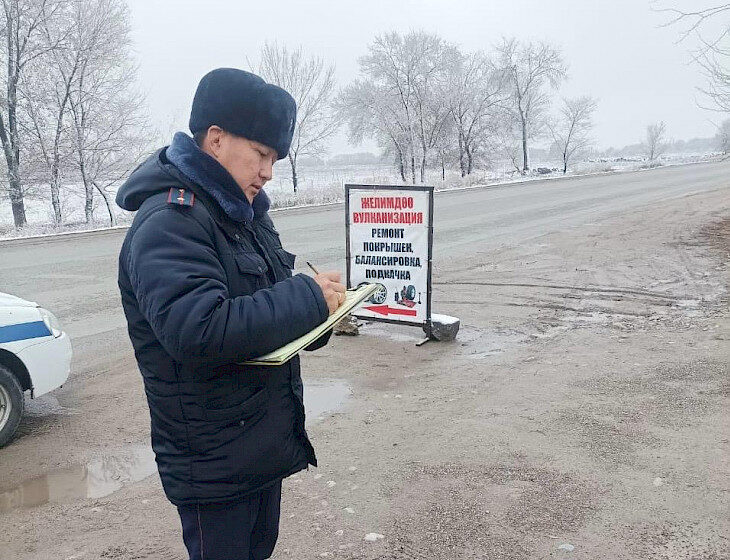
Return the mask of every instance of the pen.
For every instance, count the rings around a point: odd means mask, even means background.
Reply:
[[[306,263],[315,274],[315,275],[319,275],[320,274],[318,270],[308,261],[306,261]]]

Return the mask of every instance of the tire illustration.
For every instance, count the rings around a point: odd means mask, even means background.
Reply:
[[[22,389],[17,379],[9,369],[0,364],[0,447],[2,447],[11,441],[20,422],[24,409],[24,398]]]
[[[412,301],[415,301],[416,294],[416,290],[414,285],[409,285],[406,290],[406,298]]]

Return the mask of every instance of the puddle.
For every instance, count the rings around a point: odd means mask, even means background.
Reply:
[[[307,421],[307,425],[318,419],[324,414],[336,411],[344,406],[351,396],[351,391],[349,385],[345,382],[337,380],[335,381],[304,381],[304,399]]]
[[[458,353],[466,356],[471,359],[481,360],[504,352],[524,341],[527,337],[522,333],[509,329],[481,329],[467,325],[463,325],[456,340],[459,344]]]
[[[157,472],[154,456],[149,444],[140,444],[109,453],[84,465],[77,465],[52,471],[43,476],[25,481],[17,487],[0,493],[0,514],[23,508],[29,508],[51,503],[61,504],[90,499],[98,499],[109,495],[128,485],[141,481]],[[308,425],[316,421],[326,414],[336,411],[344,406],[351,396],[350,386],[342,380],[306,382],[304,387],[307,419]],[[53,399],[46,399],[34,412],[41,415],[49,411],[56,412],[60,405]]]
[[[152,450],[148,444],[135,446],[114,454],[109,454],[83,465],[77,465],[53,471],[41,477],[28,480],[13,489],[0,493],[0,514],[21,508],[28,508],[50,503],[59,504],[88,499],[97,499],[108,495],[127,485],[144,479],[156,472],[156,466]]]
[[[471,359],[479,360],[500,354],[525,341],[528,337],[525,333],[512,329],[499,327],[495,328],[482,328],[462,323],[455,341],[440,343],[445,351],[466,356]],[[383,338],[393,342],[416,344],[423,341],[425,336],[421,329],[408,326],[392,325],[385,326],[381,323],[366,323],[360,329],[360,336]]]

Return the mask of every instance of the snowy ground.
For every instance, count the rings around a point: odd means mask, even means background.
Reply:
[[[265,186],[275,208],[305,206],[341,202],[344,198],[344,183],[377,184],[400,184],[402,180],[392,165],[369,165],[308,168],[303,166],[299,171],[299,192],[293,193],[289,163],[283,159],[274,169],[275,177]],[[89,224],[85,222],[82,190],[76,186],[69,186],[62,192],[64,225],[54,226],[52,209],[47,198],[26,198],[27,226],[21,230],[14,230],[10,203],[6,200],[0,200],[0,239],[49,235],[67,232],[85,231],[109,227],[109,218],[104,202],[97,197],[94,213],[95,221]],[[488,170],[479,170],[464,178],[454,171],[447,171],[444,181],[439,170],[430,169],[425,184],[434,185],[438,191],[489,184],[502,184],[563,176],[556,163],[533,162],[533,173],[525,177],[516,172],[508,163],[504,162]],[[568,175],[580,175],[612,172],[633,171],[647,167],[647,163],[640,158],[624,158],[620,157],[579,162],[569,170]],[[671,154],[661,157],[662,165],[688,164],[717,158],[719,154]],[[117,224],[124,226],[132,221],[133,214],[114,207]],[[541,174],[538,169],[551,172]]]

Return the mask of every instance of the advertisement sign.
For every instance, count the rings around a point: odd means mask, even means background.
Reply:
[[[347,276],[348,288],[355,288],[364,283],[376,283],[379,289],[357,310],[356,316],[367,319],[420,326],[430,329],[431,311],[431,273],[433,226],[433,187],[369,185],[348,185],[346,189]]]

